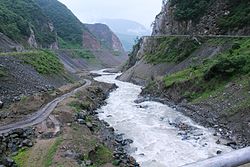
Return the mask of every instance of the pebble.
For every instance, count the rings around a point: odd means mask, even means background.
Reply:
[[[215,153],[217,154],[221,154],[222,152],[223,151],[219,150]]]

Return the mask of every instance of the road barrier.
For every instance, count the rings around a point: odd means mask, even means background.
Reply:
[[[250,147],[248,147],[241,149],[237,150],[224,154],[214,157],[198,162],[182,166],[183,167],[237,167],[245,164],[250,163]]]

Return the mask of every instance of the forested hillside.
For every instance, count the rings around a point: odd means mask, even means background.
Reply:
[[[39,6],[33,1],[27,0],[17,0],[19,1],[13,0],[1,0],[0,3],[0,32],[6,35],[13,40],[22,44],[27,45],[28,40],[32,34],[32,30],[35,35],[37,43],[42,47],[49,47],[56,39],[56,35],[53,29],[53,25],[48,18],[43,12]]]
[[[154,24],[153,35],[168,34],[214,34],[214,35],[218,34],[239,35],[250,34],[250,2],[247,0],[238,0],[240,1],[232,0],[193,0],[182,1],[176,0],[171,0],[169,1],[164,1],[163,7],[161,13],[157,15]]]
[[[52,21],[56,29],[59,40],[59,45],[62,47],[67,47],[80,48],[82,43],[83,37],[84,26],[83,25],[73,13],[64,5],[55,0],[51,1],[52,0],[36,0],[36,1],[44,12],[48,15],[48,16]]]

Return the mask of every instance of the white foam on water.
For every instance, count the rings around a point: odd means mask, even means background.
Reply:
[[[185,164],[194,162],[214,156],[216,156],[216,152],[219,150],[223,152],[227,152],[231,151],[231,148],[215,143],[219,138],[214,136],[212,130],[200,126],[181,113],[163,104],[153,101],[149,101],[138,104],[134,102],[139,96],[142,87],[130,83],[118,81],[115,78],[121,74],[113,74],[111,75],[105,75],[95,78],[97,81],[109,83],[115,83],[118,87],[115,91],[111,92],[109,97],[106,101],[107,105],[102,107],[98,110],[99,118],[106,121],[108,123],[119,133],[123,133],[125,138],[132,139],[134,142],[130,145],[137,150],[131,153],[131,154],[142,167],[177,167]],[[180,122],[184,123],[192,127],[193,130],[188,134],[189,139],[183,141],[183,136],[179,135],[180,129],[174,126],[172,123],[180,123]],[[104,74],[103,71],[95,71],[95,73]]]

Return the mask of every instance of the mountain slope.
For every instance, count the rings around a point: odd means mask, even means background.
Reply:
[[[41,8],[48,16],[52,21],[53,22],[57,32],[57,34],[59,37],[59,41],[60,47],[69,47],[73,46],[77,47],[81,47],[83,30],[84,29],[82,24],[78,19],[66,6],[59,2],[55,0],[36,0],[36,1]]]
[[[0,32],[6,35],[14,41],[16,41],[24,45],[32,47],[39,47],[37,46],[46,47],[50,47],[54,43],[56,39],[56,35],[53,31],[53,25],[37,4],[33,1],[24,0],[16,1],[12,0],[8,1],[4,0],[0,0],[0,21],[1,23],[0,28]]]
[[[115,32],[120,39],[126,51],[131,51],[135,42],[136,38],[139,37],[144,36],[148,36],[150,33],[151,32],[142,25],[141,24],[134,21],[122,19],[101,19],[100,22],[108,25],[111,29],[111,30]]]
[[[57,34],[59,38],[59,46],[63,48],[71,48],[78,49],[86,46],[91,48],[83,48],[86,49],[101,49],[103,48],[121,52],[123,52],[122,46],[119,40],[116,36],[106,25],[98,24],[82,24],[76,16],[63,4],[56,0],[36,0],[39,5],[42,9],[49,17],[52,20],[57,31]],[[88,42],[92,43],[99,44],[98,48],[91,47],[91,43],[89,46]]]
[[[98,23],[100,24],[85,24],[85,26],[96,38],[100,40],[102,46],[107,47],[109,49],[119,52],[124,52],[123,47],[118,37],[111,31],[107,25]]]
[[[112,67],[116,66],[125,61],[127,57],[124,53],[124,50],[121,43],[119,39],[106,25],[100,24],[93,24],[93,25],[81,23],[77,17],[63,4],[56,0],[36,0],[42,9],[44,13],[48,14],[49,17],[53,22],[57,31],[59,48],[64,50],[57,52],[63,63],[69,68],[69,59],[71,58],[73,62],[79,61],[84,64],[82,67],[89,67],[90,69],[97,68],[101,68]],[[79,48],[81,53],[86,53],[91,52],[92,56],[91,55],[89,59],[89,53],[84,56],[75,56],[74,57],[75,53],[79,53]],[[75,70],[79,70],[79,65],[75,66]],[[65,49],[74,49],[71,51],[66,51]],[[87,63],[90,66],[86,66]],[[67,60],[66,62],[63,60]]]
[[[162,10],[156,17],[154,24],[153,35],[170,34],[218,34],[245,35],[250,34],[250,2],[247,0],[242,0],[238,1],[232,0],[206,0],[198,1],[200,0],[190,1],[192,0],[184,1],[171,0],[164,3]]]
[[[215,1],[211,0],[197,1],[173,1],[175,0],[164,3],[162,12],[156,18],[152,37],[146,37],[140,40],[135,46],[130,56],[129,60],[123,68],[124,72],[120,77],[121,80],[137,83],[146,86],[141,95],[147,97],[161,99],[168,104],[177,105],[177,108],[185,114],[206,127],[212,127],[225,138],[234,142],[233,147],[244,146],[249,145],[250,137],[249,125],[250,119],[250,87],[249,83],[250,77],[250,54],[249,50],[250,44],[250,37],[241,37],[233,36],[229,37],[209,36],[211,34],[216,34],[223,35],[227,34],[236,35],[249,35],[249,22],[247,21],[249,14],[248,10],[249,2],[243,0],[232,6],[235,1],[228,1],[225,7],[225,0]],[[230,27],[223,27],[218,24],[219,19],[225,19],[224,25],[228,25]],[[240,9],[243,5],[247,7],[237,12],[235,9]],[[177,36],[183,34],[193,34],[190,36]],[[222,15],[226,10],[230,11]],[[197,4],[202,5],[197,7]]]

